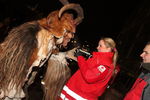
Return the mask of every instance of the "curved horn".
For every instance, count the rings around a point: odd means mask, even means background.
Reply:
[[[58,0],[64,5],[69,4],[68,0]]]
[[[81,22],[84,17],[84,15],[82,7],[78,4],[72,4],[74,3],[70,4],[72,3],[68,4],[61,8],[59,12],[59,17],[60,19],[64,11],[65,12],[67,10],[71,9],[76,11],[78,15],[76,19],[75,18],[75,23],[78,24]]]

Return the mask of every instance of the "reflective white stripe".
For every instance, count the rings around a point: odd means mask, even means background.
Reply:
[[[67,99],[65,95],[61,93],[60,98],[61,96],[62,100],[69,100],[68,97]]]
[[[67,93],[71,96],[77,100],[88,100],[80,96],[71,90],[66,86],[64,86],[63,90],[67,92],[65,93]]]

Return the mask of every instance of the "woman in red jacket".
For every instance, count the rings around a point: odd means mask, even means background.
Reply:
[[[114,41],[110,38],[102,38],[100,40],[97,48],[98,52],[93,52],[93,56],[90,58],[86,59],[80,54],[82,53],[76,53],[79,69],[77,71],[69,80],[64,87],[60,96],[61,100],[98,100],[98,97],[102,95],[108,85],[108,83],[113,74],[114,68],[115,68],[118,54],[116,49],[116,45]]]

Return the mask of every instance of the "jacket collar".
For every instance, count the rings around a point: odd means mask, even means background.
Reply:
[[[114,54],[113,52],[93,52],[94,57],[95,55],[108,56],[112,57]]]
[[[150,71],[150,63],[142,63],[143,68],[149,71]]]

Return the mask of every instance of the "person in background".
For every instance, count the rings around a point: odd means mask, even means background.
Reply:
[[[92,57],[86,59],[83,55],[83,53],[78,50],[79,51],[75,52],[75,57],[71,56],[76,60],[77,60],[79,68],[75,73],[68,81],[65,86],[64,86],[60,96],[60,100],[98,100],[98,97],[102,95],[107,87],[109,82],[111,78],[114,73],[114,70],[116,65],[118,54],[115,41],[111,38],[105,37],[107,38],[101,38],[98,44],[97,48],[97,52],[93,52]],[[74,55],[74,53],[71,54]]]
[[[129,91],[124,98],[124,100],[150,100],[150,40],[146,45],[144,49],[142,54],[140,55],[142,59],[143,60],[142,65],[143,70],[137,79],[132,87]]]

